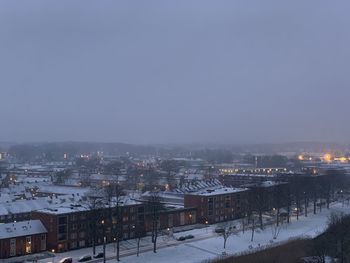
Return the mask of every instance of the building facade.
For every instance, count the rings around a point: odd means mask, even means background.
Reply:
[[[209,224],[231,220],[242,217],[245,213],[245,210],[247,205],[248,189],[234,188],[220,188],[222,189],[208,190],[204,191],[190,194],[185,194],[184,199],[185,207],[197,207],[197,219],[199,223]]]
[[[60,207],[53,209],[44,209],[32,213],[32,218],[41,220],[46,227],[48,232],[47,237],[47,246],[50,251],[62,252],[91,246],[95,243],[96,245],[104,243],[104,237],[107,243],[112,242],[117,238],[122,239],[128,239],[136,237],[135,229],[139,226],[144,226],[144,204],[135,203],[133,204],[120,206],[119,208],[103,208],[91,210],[78,206],[74,207]]]
[[[11,257],[20,256],[46,251],[47,247],[47,231],[43,224],[38,220],[29,220],[29,221],[1,224],[0,227],[0,257],[2,259]]]

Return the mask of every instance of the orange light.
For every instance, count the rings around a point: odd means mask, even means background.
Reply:
[[[329,153],[325,154],[323,157],[324,161],[329,162],[331,161],[332,157]]]
[[[301,162],[302,161],[304,160],[304,156],[303,155],[299,155],[298,158]]]

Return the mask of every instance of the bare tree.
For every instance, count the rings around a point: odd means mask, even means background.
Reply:
[[[251,233],[251,242],[253,242],[254,238],[255,231],[256,225],[256,219],[253,214],[251,221],[252,224],[251,229],[252,230]]]
[[[137,257],[139,256],[140,248],[141,237],[143,236],[144,232],[144,230],[142,226],[138,224],[137,224],[135,228],[135,232],[137,240]]]
[[[70,170],[64,170],[62,171],[56,172],[52,177],[53,180],[52,180],[54,184],[60,185],[64,184],[67,179],[69,179],[72,174],[72,171]]]
[[[247,226],[249,222],[249,219],[246,214],[245,216],[241,218],[241,224],[242,232],[244,235]]]
[[[261,229],[263,229],[263,214],[267,209],[268,203],[267,198],[266,189],[260,185],[255,186],[251,188],[250,196],[250,200],[249,200],[251,207],[252,211],[257,213],[258,214],[258,218],[259,224]]]
[[[157,245],[156,247],[158,234],[159,226],[159,215],[161,208],[162,210],[161,199],[158,191],[152,191],[150,194],[148,202],[148,207],[151,215],[152,227],[152,238],[153,248],[153,252],[156,253]]]
[[[277,239],[278,236],[280,232],[282,227],[281,225],[276,223],[277,224],[273,224],[271,227],[272,231],[272,235],[273,239]]]
[[[314,252],[316,253],[316,259],[318,263],[325,263],[327,254],[329,251],[329,241],[325,236],[324,234],[323,234],[319,236],[314,240],[313,245]]]
[[[235,234],[236,230],[237,227],[232,223],[230,222],[225,222],[220,225],[220,228],[223,230],[218,234],[223,237],[224,245],[223,243],[223,248],[226,249],[226,245],[228,238],[234,234]]]
[[[103,216],[102,209],[104,206],[103,199],[104,198],[98,195],[93,195],[90,193],[85,199],[85,205],[87,208],[89,212],[89,218],[88,222],[89,236],[91,239],[91,243],[93,250],[93,254],[97,253],[96,252],[96,240],[98,227],[100,224],[101,220]]]
[[[280,223],[280,216],[281,208],[288,206],[288,190],[287,192],[288,185],[284,183],[279,183],[281,184],[277,184],[273,189],[272,197],[273,199],[273,204],[276,215],[276,226],[278,227]]]
[[[108,207],[108,213],[109,221],[112,227],[114,238],[116,242],[116,255],[117,261],[120,261],[120,241],[122,237],[122,218],[123,208],[121,204],[122,198],[124,195],[124,193],[122,188],[117,181],[113,183],[108,185],[105,189],[105,197],[107,201]]]

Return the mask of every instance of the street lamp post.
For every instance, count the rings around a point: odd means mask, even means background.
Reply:
[[[106,242],[105,229],[105,225],[104,227],[105,221],[103,220],[101,221],[103,233],[103,263],[106,263]]]
[[[103,262],[106,263],[106,236],[104,236],[103,241]]]

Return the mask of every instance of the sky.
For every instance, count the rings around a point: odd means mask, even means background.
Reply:
[[[45,141],[88,141],[142,143],[189,143],[198,142],[241,143],[269,143],[307,141],[349,142],[350,124],[348,120],[350,92],[350,30],[349,1],[309,0],[283,1],[260,0],[210,1],[205,0],[113,1],[64,1],[33,1],[2,0],[0,4],[0,141],[38,142]]]

